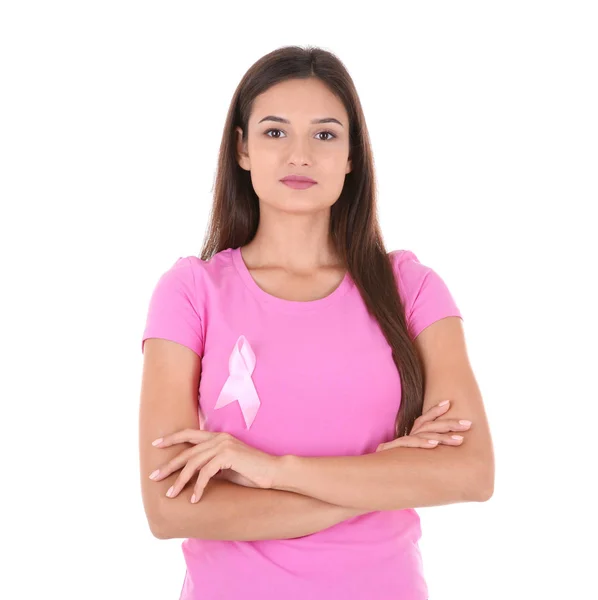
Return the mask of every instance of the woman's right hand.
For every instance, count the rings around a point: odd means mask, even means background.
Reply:
[[[376,452],[399,447],[430,448],[434,448],[441,444],[456,446],[460,445],[463,441],[463,436],[458,436],[462,439],[454,439],[452,432],[461,432],[469,430],[471,426],[471,422],[467,422],[461,423],[459,419],[439,419],[441,415],[446,413],[450,406],[450,401],[443,405],[436,405],[416,419],[409,435],[402,436],[390,442],[382,443],[377,447]]]

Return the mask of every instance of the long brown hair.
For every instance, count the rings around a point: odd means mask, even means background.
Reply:
[[[423,368],[417,351],[408,334],[405,313],[391,261],[384,246],[376,211],[376,192],[373,157],[364,115],[354,83],[344,65],[334,54],[317,47],[286,46],[275,50],[264,56],[251,66],[236,89],[228,112],[220,147],[211,214],[200,258],[207,260],[222,250],[246,245],[255,237],[259,220],[259,200],[251,184],[250,173],[239,166],[236,156],[236,126],[243,129],[243,142],[247,141],[248,122],[255,98],[277,83],[291,79],[318,78],[343,102],[349,118],[350,155],[352,162],[352,171],[346,175],[344,186],[338,199],[330,210],[330,235],[339,257],[346,267],[360,292],[368,311],[377,321],[392,350],[393,359],[400,373],[402,397],[396,421],[396,437],[409,434],[416,418],[423,413]]]

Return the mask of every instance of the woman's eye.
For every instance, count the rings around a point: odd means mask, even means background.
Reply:
[[[330,141],[328,140],[333,139],[337,136],[331,132],[326,130],[327,131],[322,131],[315,135],[321,135],[323,134],[331,136],[331,138],[324,139],[322,140],[321,138],[321,141]],[[279,139],[279,136],[270,136],[269,134],[273,132],[282,132],[282,130],[274,128],[273,129],[266,130],[265,135],[274,139]]]
[[[269,137],[274,137],[272,136],[267,135],[272,132],[279,132],[282,130],[276,129],[270,129],[266,131],[265,134],[266,135]]]
[[[321,132],[320,132],[316,135],[324,134],[332,136],[332,137],[325,140],[322,141],[328,141],[328,140],[333,138],[336,137],[332,132],[328,131],[323,131]]]

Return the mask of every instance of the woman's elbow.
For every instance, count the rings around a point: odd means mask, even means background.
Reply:
[[[482,491],[481,496],[479,501],[484,502],[489,500],[493,496],[494,490],[494,477],[492,476],[486,486],[483,487],[481,491]]]
[[[166,529],[160,521],[153,519],[148,519],[148,523],[150,531],[155,538],[163,540],[171,538],[167,533]]]
[[[151,497],[151,499],[147,493],[143,495],[144,509],[147,523],[151,533],[156,539],[169,539],[169,537],[163,516],[158,508],[159,504],[159,499]]]
[[[476,502],[486,502],[493,496],[494,490],[494,466],[492,465],[483,464],[478,466],[474,471],[471,480],[472,484],[470,488],[472,491],[472,500]]]

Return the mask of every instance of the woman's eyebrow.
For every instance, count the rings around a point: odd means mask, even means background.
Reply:
[[[343,127],[345,126],[337,119],[330,117],[326,117],[328,118],[316,119],[311,121],[312,124],[331,123],[335,123]],[[283,123],[290,124],[289,120],[277,116],[269,115],[259,121],[258,124],[263,122],[267,120],[272,121]]]

